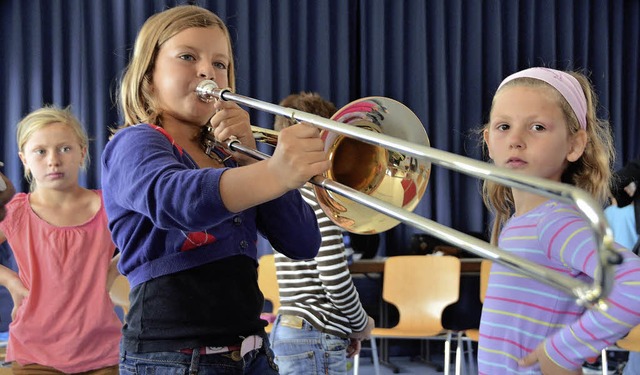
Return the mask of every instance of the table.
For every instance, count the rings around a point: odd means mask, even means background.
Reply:
[[[353,262],[349,267],[350,272],[353,274],[382,273],[384,272],[384,263],[387,258],[377,258],[373,259],[363,259]],[[481,258],[461,258],[461,273],[479,273],[480,271]]]

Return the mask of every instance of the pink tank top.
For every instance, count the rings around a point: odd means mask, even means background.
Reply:
[[[31,209],[28,194],[20,193],[7,205],[7,216],[0,225],[13,251],[18,267],[20,280],[30,292],[19,308],[15,319],[10,325],[6,361],[16,361],[22,365],[34,363],[55,368],[66,373],[77,373],[118,364],[118,356],[121,325],[106,289],[106,282],[108,266],[115,250],[107,224],[107,219],[103,204],[95,216],[84,224],[70,227],[56,227],[42,220]],[[95,191],[102,199],[101,191]]]

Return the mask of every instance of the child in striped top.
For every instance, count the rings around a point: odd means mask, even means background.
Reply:
[[[572,297],[555,288],[497,264],[492,268],[482,313],[478,360],[480,374],[581,374],[581,365],[586,358],[598,356],[603,348],[613,344],[640,321],[640,259],[617,244],[624,262],[616,268],[615,285],[607,300],[609,310],[587,309],[577,305]],[[489,156],[496,165],[509,168],[515,172],[571,184],[583,189],[604,204],[609,194],[613,149],[609,124],[596,117],[596,96],[588,79],[582,74],[545,68],[530,68],[511,75],[502,82],[494,96],[489,122],[485,127],[483,133]],[[486,182],[483,191],[486,204],[495,215],[491,242],[512,253],[585,282],[592,282],[597,263],[596,242],[588,224],[577,209],[571,205],[531,193]]]
[[[281,375],[298,374],[312,375],[329,373],[334,375],[347,374],[347,358],[358,354],[361,348],[361,340],[369,339],[371,331],[375,324],[373,318],[369,317],[361,304],[358,293],[349,272],[341,228],[329,219],[320,206],[311,187],[305,186],[299,189],[304,199],[315,212],[322,239],[316,258],[305,260],[293,260],[280,253],[275,253],[276,269],[281,305],[270,337]],[[281,101],[280,105],[328,118],[337,111],[336,106],[316,93],[302,92],[290,95]],[[281,116],[276,116],[274,128],[279,131],[291,125],[288,119]]]

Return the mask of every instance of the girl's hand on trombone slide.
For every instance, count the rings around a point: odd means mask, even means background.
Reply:
[[[309,180],[316,175],[322,174],[330,168],[330,162],[324,150],[324,143],[320,136],[319,130],[314,126],[304,123],[300,123],[286,128],[281,131],[278,137],[278,143],[273,155],[268,161],[267,165],[270,171],[275,174],[287,189],[295,189],[301,187]]]
[[[240,143],[248,147],[256,149],[256,143],[252,133],[249,114],[237,104],[229,101],[217,100],[215,104],[216,113],[209,121],[212,128],[214,129],[213,134],[217,141],[224,142],[233,137],[237,138]],[[233,157],[237,161],[239,165],[248,165],[257,161],[253,158],[238,152],[232,152]]]

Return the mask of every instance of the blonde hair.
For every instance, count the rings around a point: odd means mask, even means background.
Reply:
[[[76,116],[74,116],[69,107],[62,109],[55,106],[46,106],[32,112],[27,115],[17,124],[16,139],[19,151],[24,153],[24,147],[32,135],[36,132],[53,123],[62,123],[68,126],[78,138],[79,145],[86,151],[81,167],[85,171],[90,159],[88,149],[89,139],[86,131]],[[36,183],[29,169],[25,168],[24,173],[25,179],[29,182],[31,191],[35,191]]]
[[[331,102],[321,97],[318,93],[312,92],[301,92],[297,94],[292,94],[286,97],[279,103],[281,106],[291,108],[323,117],[330,118],[337,110],[336,106]],[[279,131],[291,125],[291,120],[283,116],[276,116],[274,123],[274,130]]]
[[[612,174],[611,170],[615,156],[615,152],[609,122],[597,118],[596,111],[598,103],[592,84],[585,75],[577,72],[567,72],[578,80],[586,97],[587,143],[582,156],[574,162],[570,163],[562,175],[561,182],[573,185],[586,191],[600,203],[604,205],[609,197]],[[491,234],[491,242],[496,244],[501,229],[514,211],[514,203],[511,188],[488,181],[483,183],[483,199],[486,206],[495,216]],[[496,95],[505,88],[514,86],[543,87],[554,93],[557,101],[565,117],[570,136],[575,135],[581,128],[575,113],[568,103],[557,90],[547,83],[541,80],[532,78],[516,78],[503,86],[496,94],[492,103],[492,110]],[[484,129],[488,129],[488,124],[485,124]]]
[[[119,128],[125,128],[140,123],[148,123],[161,125],[160,116],[161,114],[150,88],[156,60],[160,47],[169,39],[178,33],[189,28],[200,28],[219,27],[227,38],[230,59],[227,72],[230,88],[235,92],[235,74],[233,54],[229,32],[225,24],[217,15],[206,9],[191,5],[181,5],[156,14],[147,19],[137,36],[132,57],[123,75],[119,89],[119,101],[120,109],[124,118],[124,124]]]

